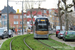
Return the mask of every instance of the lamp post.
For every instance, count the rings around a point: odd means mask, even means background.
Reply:
[[[9,35],[9,16],[8,5],[8,0],[7,1],[7,31]]]
[[[22,35],[23,33],[23,0],[22,2]]]

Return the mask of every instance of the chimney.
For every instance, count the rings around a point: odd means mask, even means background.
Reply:
[[[17,9],[17,13],[19,13],[19,9]]]

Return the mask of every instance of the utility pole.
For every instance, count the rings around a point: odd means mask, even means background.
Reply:
[[[9,35],[9,13],[8,8],[9,10],[8,5],[8,0],[7,1],[7,31]]]
[[[23,0],[22,2],[22,35],[23,33]]]

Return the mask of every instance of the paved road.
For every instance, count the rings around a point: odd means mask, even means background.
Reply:
[[[61,39],[57,38],[55,35],[52,35],[49,37],[57,41],[64,43],[73,47],[75,47],[75,41],[66,41],[66,42]]]

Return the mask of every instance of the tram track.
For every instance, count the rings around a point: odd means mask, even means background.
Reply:
[[[10,43],[10,50],[12,50],[12,41],[15,39],[17,38],[15,38],[11,40]]]
[[[43,42],[38,39],[37,41],[44,45],[53,49],[53,50],[57,50],[57,48],[52,47],[52,46],[47,44]],[[23,37],[23,39],[22,39],[25,45],[31,50],[34,50],[26,43],[26,39],[28,36],[27,37]],[[12,50],[12,42],[17,38],[13,38],[10,42],[10,50]],[[48,40],[49,41],[58,45],[62,45],[60,44],[58,44],[55,42]]]
[[[57,43],[54,41],[50,41],[50,40],[48,41],[58,44],[56,45],[60,45],[60,46],[64,44],[61,44]],[[50,37],[51,39],[51,36]]]
[[[25,36],[23,40],[25,44],[30,50],[34,50],[26,43],[25,38],[26,38]]]
[[[51,46],[44,43],[39,40],[36,40],[42,44],[55,50],[57,50],[57,49]]]
[[[25,36],[23,39],[24,44],[31,50],[34,50],[26,43],[25,39],[27,38]],[[10,50],[12,50],[12,42],[17,38],[15,38],[11,40],[10,43]]]
[[[48,41],[56,44],[62,46],[62,44],[57,43],[54,41],[52,41],[48,40]]]

